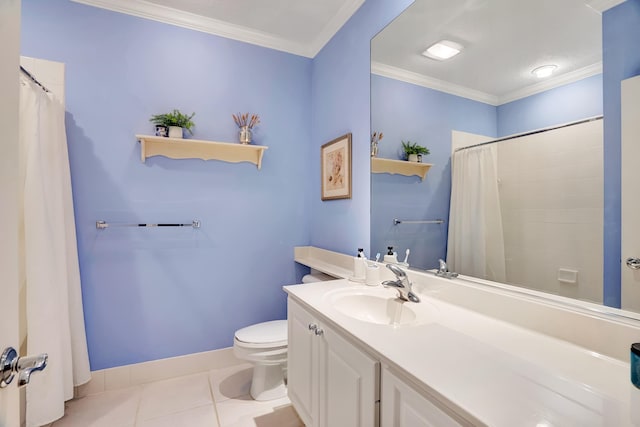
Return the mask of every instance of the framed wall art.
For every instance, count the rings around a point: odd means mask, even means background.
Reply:
[[[351,167],[352,143],[352,134],[348,133],[321,146],[321,200],[347,199],[351,199],[352,183]]]

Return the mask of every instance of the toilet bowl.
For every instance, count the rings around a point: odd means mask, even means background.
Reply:
[[[286,369],[287,353],[287,320],[276,320],[253,325],[240,329],[235,332],[233,351],[237,358],[250,362],[254,365],[252,381],[250,391],[251,396],[254,400],[263,401],[276,399],[287,396],[284,373]]]

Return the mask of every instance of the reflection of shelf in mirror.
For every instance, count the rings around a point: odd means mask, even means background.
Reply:
[[[372,173],[381,173],[398,174],[407,176],[411,176],[415,175],[420,177],[422,181],[433,164],[404,161],[380,158],[371,158],[371,169]]]
[[[242,162],[249,162],[255,164],[260,170],[263,153],[269,147],[263,146],[208,141],[204,140],[186,139],[151,136],[147,135],[135,135],[141,145],[141,160],[144,164],[146,158],[159,155],[174,159],[185,159],[196,158],[204,160],[218,160],[235,163]]]

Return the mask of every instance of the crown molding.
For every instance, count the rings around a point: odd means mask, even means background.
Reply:
[[[588,66],[584,67],[535,84],[509,93],[498,97],[498,105],[504,104],[533,95],[587,78],[602,73],[603,68],[602,61]]]
[[[374,74],[436,90],[458,96],[496,106],[498,105],[498,97],[493,95],[437,79],[389,65],[377,62],[372,62],[370,71]]]
[[[376,62],[372,62],[370,71],[374,74],[417,85],[462,97],[496,106],[504,104],[533,95],[589,77],[602,73],[602,63],[600,62],[559,76],[506,94],[501,96],[497,96],[426,76],[399,68]]]
[[[299,42],[293,42],[284,38],[274,36],[270,34],[206,17],[141,0],[70,0],[74,2],[135,16],[210,34],[240,41],[297,55],[312,58],[313,49]],[[335,18],[331,23],[339,21]],[[344,21],[348,20],[341,16]]]
[[[590,7],[600,13],[602,13],[609,9],[614,7],[622,3],[627,0],[586,0],[585,3]]]
[[[312,58],[316,56],[320,51],[355,13],[360,7],[364,4],[365,0],[350,0],[345,2],[339,10],[337,14],[332,18],[308,48],[308,57]]]

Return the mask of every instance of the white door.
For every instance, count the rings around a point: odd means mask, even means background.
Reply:
[[[288,303],[288,364],[287,369],[288,385],[288,394],[292,403],[305,425],[309,427],[317,425],[318,415],[317,399],[318,389],[317,349],[318,339],[314,332],[318,325],[316,320],[304,309],[289,298]]]
[[[2,40],[0,67],[0,127],[0,153],[0,226],[0,353],[8,346],[18,348],[18,250],[17,230],[18,220],[18,156],[19,50],[20,12],[21,0],[2,0],[0,4],[0,40]],[[0,390],[0,427],[16,427],[20,426],[19,405],[19,392],[14,380],[9,386]]]
[[[322,343],[319,347],[319,372],[321,377],[319,386],[321,391],[320,402],[320,426],[325,427],[347,426],[352,427],[374,427],[379,425],[378,407],[379,395],[379,362],[358,349],[325,325],[319,325]]]
[[[463,425],[435,405],[423,395],[405,383],[386,369],[383,369],[381,383],[381,418],[380,427],[459,427]]]
[[[621,122],[622,130],[621,152],[622,156],[621,185],[621,265],[622,309],[640,312],[640,119],[640,76],[623,81],[621,86],[622,96],[622,118]]]

